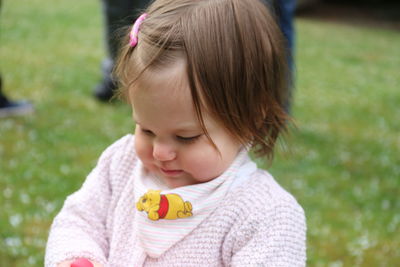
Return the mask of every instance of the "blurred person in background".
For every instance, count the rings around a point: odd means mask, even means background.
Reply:
[[[33,112],[33,108],[32,106],[29,102],[23,101],[14,101],[10,100],[4,93],[3,90],[3,86],[2,77],[0,73],[0,117],[4,117],[16,115],[22,115]],[[3,0],[0,0],[0,10],[1,12],[2,1]]]
[[[111,74],[117,55],[120,43],[120,39],[117,33],[120,28],[124,26],[131,25],[136,19],[136,14],[141,10],[145,9],[151,0],[102,0],[102,8],[104,20],[104,25],[105,39],[107,54],[102,63],[102,81],[94,88],[94,96],[99,100],[105,102],[109,101],[112,97],[114,92],[117,88],[117,83],[112,78]]]

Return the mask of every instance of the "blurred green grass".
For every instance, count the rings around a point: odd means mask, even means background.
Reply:
[[[270,170],[281,184],[296,196],[306,212],[308,224],[308,266],[396,266],[400,260],[400,111],[400,74],[400,32],[381,29],[371,29],[324,23],[302,19],[297,21],[297,85],[293,113],[297,124],[285,146],[280,149]],[[0,68],[4,78],[6,92],[16,99],[31,99],[37,111],[29,117],[0,119],[0,266],[43,266],[43,255],[49,227],[53,217],[60,208],[66,196],[79,187],[105,147],[121,136],[133,130],[129,107],[123,104],[100,104],[91,97],[92,88],[100,78],[99,64],[104,54],[102,35],[102,22],[99,1],[55,0],[50,2],[42,0],[4,1],[0,21],[1,25]]]

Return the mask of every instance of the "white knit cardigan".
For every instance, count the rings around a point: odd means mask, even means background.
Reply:
[[[54,267],[62,261],[79,257],[85,257],[109,267],[125,267],[154,266],[165,267],[174,266],[185,267],[196,266],[200,267],[219,266],[305,266],[306,256],[305,236],[306,230],[304,211],[293,197],[275,182],[273,178],[268,172],[258,169],[252,177],[230,191],[221,205],[192,232],[158,258],[151,258],[141,249],[134,230],[133,220],[136,212],[135,208],[132,171],[138,159],[134,151],[134,136],[128,134],[109,147],[101,156],[96,167],[87,178],[80,190],[69,196],[60,212],[54,220],[50,232],[46,250],[45,267]]]

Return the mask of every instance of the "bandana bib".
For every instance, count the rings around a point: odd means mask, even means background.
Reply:
[[[142,248],[150,257],[156,258],[163,254],[168,249],[181,240],[194,229],[216,209],[228,192],[230,190],[251,176],[257,169],[255,163],[250,160],[245,149],[242,149],[229,168],[223,174],[209,182],[170,189],[159,179],[146,171],[141,163],[135,167],[135,179],[134,184],[135,206],[136,212],[134,225]]]

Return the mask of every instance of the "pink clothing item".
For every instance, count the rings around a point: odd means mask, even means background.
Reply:
[[[144,266],[148,267],[155,266],[203,266],[305,266],[306,257],[305,250],[306,224],[303,210],[292,196],[276,183],[272,176],[266,171],[258,169],[247,179],[230,190],[217,209],[190,233],[160,256],[156,258],[149,257],[141,247],[135,232],[134,219],[138,212],[135,208],[134,183],[135,178],[132,171],[139,161],[134,150],[134,136],[127,135],[108,148],[101,156],[97,165],[87,178],[80,190],[69,196],[60,212],[54,220],[47,244],[45,262],[45,267],[55,267],[57,263],[68,259],[79,258],[87,258],[109,267]]]

